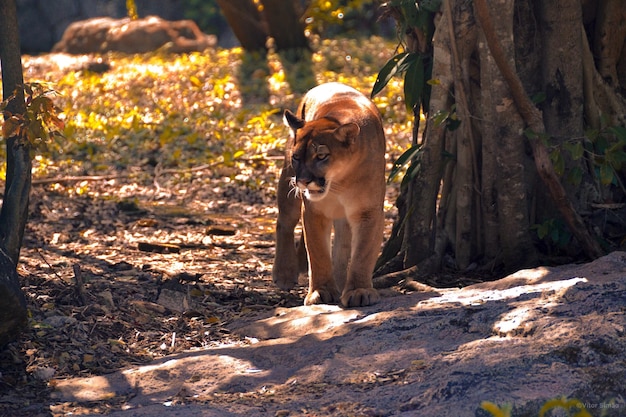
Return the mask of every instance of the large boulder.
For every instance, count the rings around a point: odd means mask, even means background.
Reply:
[[[101,16],[106,16],[114,18],[121,18],[127,15],[126,0],[17,0],[18,21],[20,29],[20,41],[23,52],[28,53],[49,52],[55,43],[60,40],[66,28],[73,22]],[[179,20],[183,18],[182,0],[136,0],[137,9],[140,16],[156,15],[169,20]]]
[[[115,51],[127,53],[143,53],[156,50],[164,47],[171,52],[183,52],[200,51],[216,46],[217,41],[216,37],[202,33],[196,24],[192,20],[169,21],[156,16],[150,16],[145,18],[134,20],[128,18],[116,19],[105,17],[89,19],[72,23],[66,30],[62,38],[53,48],[53,52],[62,52],[73,54],[101,53],[111,51]]]

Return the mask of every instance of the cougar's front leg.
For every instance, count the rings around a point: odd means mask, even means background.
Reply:
[[[345,307],[366,306],[376,303],[379,299],[379,295],[372,283],[372,275],[383,237],[384,219],[382,215],[382,208],[360,211],[349,217],[352,233],[352,254],[346,283],[341,296],[341,302]]]
[[[301,213],[302,201],[292,190],[291,179],[295,174],[291,167],[287,166],[282,169],[277,190],[278,198],[278,215],[276,227],[276,247],[274,263],[272,271],[273,282],[280,288],[284,290],[288,290],[294,287],[298,282],[298,278],[300,271],[299,259],[296,251],[296,247],[294,239],[294,230],[300,218]],[[300,249],[301,255],[306,255]]]
[[[309,290],[305,300],[305,305],[309,305],[327,303],[337,303],[340,299],[340,293],[333,278],[330,235],[331,236],[332,221],[320,213],[316,213],[306,202],[303,215],[305,239],[307,249],[310,268]]]
[[[351,247],[352,243],[350,226],[346,219],[339,219],[334,221],[334,237],[332,247],[333,277],[339,290],[344,291],[351,254]]]

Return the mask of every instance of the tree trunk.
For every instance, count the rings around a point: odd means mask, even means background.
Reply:
[[[482,88],[480,94],[482,113],[482,186],[485,250],[484,255],[486,262],[503,264],[507,270],[534,265],[537,259],[530,236],[529,198],[531,191],[526,187],[532,177],[528,174],[529,161],[525,151],[523,132],[524,124],[518,112],[508,87],[491,54],[481,30],[479,45],[480,71],[480,84],[490,88]],[[490,12],[499,17],[494,23],[495,35],[501,42],[509,64],[514,66],[515,48],[513,40],[513,10],[505,3],[493,3],[490,7]]]
[[[226,20],[243,48],[249,52],[258,51],[264,51],[266,48],[266,42],[268,33],[268,29],[259,12],[256,5],[250,0],[216,0]]]
[[[31,172],[30,145],[24,137],[14,136],[6,139],[7,147],[7,177],[2,208],[0,217],[0,344],[12,339],[26,320],[26,303],[20,288],[19,279],[16,270],[28,212],[28,205],[31,182]],[[0,0],[0,58],[2,71],[3,99],[7,100],[14,95],[13,99],[9,100],[4,113],[5,120],[9,114],[26,115],[23,85],[23,80],[15,0]]]
[[[595,14],[585,20],[580,2],[557,1],[511,0],[497,2],[450,0],[442,2],[431,43],[434,51],[429,114],[413,180],[403,185],[398,205],[400,218],[394,226],[390,241],[385,246],[377,274],[397,271],[399,257],[406,273],[392,275],[409,277],[450,268],[460,271],[474,264],[501,273],[536,265],[540,254],[559,233],[539,235],[536,227],[561,219],[575,240],[553,242],[552,246],[567,244],[561,251],[571,256],[570,261],[601,256],[605,252],[599,243],[598,229],[591,226],[589,212],[598,201],[624,202],[624,169],[614,162],[614,184],[603,187],[611,191],[600,192],[595,172],[608,165],[608,160],[621,161],[626,157],[617,136],[623,131],[606,128],[622,126],[625,106],[623,97],[602,79],[596,68],[589,44],[598,46],[598,39],[587,42],[587,36],[602,34],[601,45],[610,45],[620,51],[594,53],[613,87],[618,83],[621,68],[626,68],[626,54],[621,53],[626,36],[616,25],[626,25],[626,6],[618,0],[603,0],[594,9],[592,1],[583,1],[585,9]],[[585,127],[600,129],[609,142],[596,152],[585,138]],[[402,27],[410,26],[410,15],[399,9],[393,10]],[[461,127],[455,130],[440,121],[445,114],[455,116]],[[585,159],[571,151],[571,145],[581,148],[585,140]],[[582,173],[583,184],[571,181],[571,172]],[[543,102],[532,103],[530,95],[544,96]],[[603,242],[616,247],[623,237]],[[607,17],[607,9],[621,17]],[[608,157],[603,147],[617,153]],[[411,53],[411,38],[407,37],[407,48]]]
[[[262,0],[264,18],[267,23],[270,36],[274,38],[276,50],[278,51],[304,49],[309,49],[308,41],[304,33],[304,26],[300,19],[302,14],[297,10],[295,1],[275,0]]]

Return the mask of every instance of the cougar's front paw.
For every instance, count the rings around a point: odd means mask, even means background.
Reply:
[[[340,300],[340,295],[339,291],[335,288],[329,289],[324,287],[314,290],[310,290],[305,299],[304,305],[325,304],[337,304]]]
[[[379,301],[380,297],[376,289],[372,288],[359,288],[351,290],[345,291],[344,292],[341,297],[341,302],[344,307],[355,307],[366,306],[374,304]]]

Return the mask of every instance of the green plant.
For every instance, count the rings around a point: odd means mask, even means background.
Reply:
[[[126,0],[126,5],[128,17],[132,20],[134,20],[138,19],[137,7],[136,6],[135,0]]]
[[[613,126],[600,130],[588,130],[586,133],[586,140],[584,144],[575,144],[574,153],[572,151],[572,157],[577,156],[582,157],[583,151],[582,146],[589,157],[594,166],[595,172],[600,181],[603,185],[607,185],[611,184],[619,187],[626,191],[623,181],[623,178],[619,175],[626,173],[626,128],[619,126]]]
[[[417,131],[419,127],[420,114],[428,114],[431,89],[436,80],[431,80],[432,70],[432,39],[434,32],[434,15],[440,9],[441,0],[424,0],[420,1],[394,0],[385,4],[388,11],[397,21],[400,38],[400,43],[396,48],[399,52],[386,63],[379,72],[371,92],[372,99],[379,94],[395,76],[403,76],[403,84],[404,102],[408,113],[414,114],[415,124],[413,145],[408,149],[396,160],[387,181],[391,181],[408,165],[403,181],[411,180],[418,173],[419,165],[417,157],[420,152],[421,144],[417,143]],[[447,114],[438,116],[439,123],[446,122],[446,126],[451,130],[459,126],[453,110]],[[411,38],[406,34],[412,34]]]
[[[538,238],[556,246],[557,248],[561,249],[567,246],[571,239],[572,235],[567,226],[562,220],[551,218],[540,224],[533,225],[531,228],[537,232]]]
[[[15,94],[10,97],[2,103],[1,109],[4,115],[4,121],[2,127],[2,134],[5,139],[14,136],[18,136],[26,139],[34,148],[55,137],[62,137],[62,131],[64,127],[64,123],[59,117],[60,109],[56,107],[51,97],[57,93],[54,90],[49,88],[44,84],[38,83],[25,83],[24,88],[25,98],[27,111],[25,115],[7,113],[6,106],[9,101],[15,98]]]
[[[561,397],[549,400],[542,406],[539,412],[539,417],[544,417],[550,415],[549,412],[556,409],[564,409],[568,417],[593,417],[586,409],[583,403],[576,399],[569,399],[565,397]],[[501,407],[489,401],[485,401],[481,403],[481,408],[490,413],[494,417],[511,417],[512,406],[510,404],[506,404]]]

